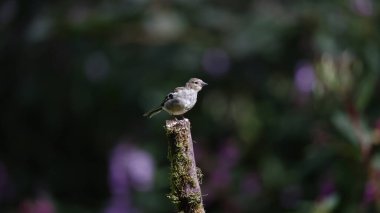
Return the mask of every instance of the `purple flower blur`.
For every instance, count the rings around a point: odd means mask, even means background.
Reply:
[[[54,204],[49,195],[45,192],[39,196],[35,199],[25,199],[22,203],[21,201],[19,212],[22,213],[56,213]]]
[[[111,198],[111,200],[105,210],[104,213],[134,213],[139,212],[135,208],[131,206],[129,197],[119,196],[115,196]]]
[[[0,27],[6,25],[12,21],[16,14],[17,9],[18,5],[18,1],[14,0],[6,0],[8,1],[3,1],[0,6]]]
[[[262,189],[262,185],[259,177],[257,173],[250,173],[252,174],[247,174],[247,175],[243,180],[241,185],[241,189],[243,193],[253,197],[258,196]]]
[[[146,191],[151,189],[153,181],[154,173],[154,169],[153,160],[151,156],[146,152],[142,150],[135,148],[131,148],[127,154],[126,157],[126,167],[129,174],[130,179],[133,184],[134,188],[141,191]]]
[[[222,167],[229,169],[234,166],[235,166],[240,156],[240,152],[237,146],[233,143],[234,141],[232,140],[230,140],[226,142],[221,148],[218,155],[218,162],[221,168]]]
[[[203,191],[209,196],[204,197],[206,202],[212,201],[219,194],[217,193],[222,191],[227,190],[232,180],[231,171],[238,162],[240,155],[239,148],[234,144],[235,140],[231,139],[225,142],[220,149],[218,153],[217,166],[216,164],[213,170],[212,170],[209,178],[203,187]]]
[[[136,209],[131,205],[130,190],[133,188],[142,191],[148,190],[152,187],[154,174],[154,167],[153,160],[149,153],[132,145],[122,142],[115,146],[111,154],[109,172],[109,184],[112,197],[105,211],[107,213],[132,212],[136,212]]]
[[[372,0],[353,0],[353,6],[356,12],[363,16],[369,16],[373,15],[373,5]]]
[[[205,71],[209,74],[215,77],[218,77],[223,75],[227,73],[230,67],[230,61],[229,57],[225,51],[221,49],[209,49],[205,51],[205,52],[202,59],[202,65]]]
[[[129,185],[129,181],[128,174],[126,170],[125,161],[125,155],[128,151],[128,145],[123,143],[116,145],[111,155],[110,163],[109,178],[110,189],[112,194],[115,195],[122,195],[127,194]]]
[[[150,155],[146,152],[131,145],[124,143],[120,143],[113,150],[110,162],[110,178],[109,176],[111,191],[114,194],[125,194],[129,187],[133,187],[138,190],[145,191],[150,189],[152,185],[154,174],[154,169],[153,160]]]
[[[319,195],[318,199],[321,200],[325,199],[325,198],[330,196],[336,192],[336,188],[335,183],[333,179],[329,177],[327,177],[321,182],[320,186]]]
[[[315,81],[314,69],[312,65],[310,63],[306,62],[301,62],[297,67],[295,72],[295,76],[294,78],[296,89],[301,93],[305,94],[309,94],[314,89],[315,85]]]
[[[5,201],[11,197],[13,193],[8,174],[5,166],[0,162],[0,203],[1,205],[2,201]]]
[[[376,191],[376,187],[373,183],[369,182],[366,185],[363,196],[363,204],[366,205],[367,205],[373,202],[374,200],[375,202]]]

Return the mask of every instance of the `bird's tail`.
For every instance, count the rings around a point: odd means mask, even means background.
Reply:
[[[143,116],[151,118],[152,117],[162,111],[162,107],[158,107],[158,108],[152,110],[145,113]]]

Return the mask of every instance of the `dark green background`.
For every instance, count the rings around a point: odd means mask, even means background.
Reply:
[[[137,150],[150,158],[154,169],[153,180],[139,185],[127,178],[119,212],[174,212],[166,196],[169,193],[167,143],[163,126],[169,117],[165,112],[149,120],[142,117],[142,113],[159,104],[165,95],[175,87],[183,85],[190,77],[198,77],[210,84],[201,91],[197,105],[186,115],[192,122],[192,132],[198,165],[204,173],[202,188],[207,212],[380,212],[380,156],[377,145],[380,142],[379,73],[380,73],[380,6],[376,0],[297,1],[122,0],[100,1],[39,1],[5,0],[0,3],[0,212],[36,212],[38,213],[63,212],[104,212],[116,196],[110,188],[109,168],[116,145],[127,144],[127,155]],[[40,204],[49,210],[42,212]]]

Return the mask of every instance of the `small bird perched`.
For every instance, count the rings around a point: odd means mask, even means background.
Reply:
[[[160,106],[144,114],[144,116],[151,118],[152,117],[163,110],[174,116],[182,115],[191,109],[195,104],[197,100],[197,94],[203,87],[208,84],[200,79],[196,78],[192,78],[186,83],[185,87],[178,87],[174,89],[174,91],[168,94],[163,101]]]

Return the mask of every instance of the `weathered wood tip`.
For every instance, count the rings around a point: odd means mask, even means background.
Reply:
[[[190,121],[186,118],[180,120],[176,119],[166,120],[166,126],[165,126],[168,130],[172,129],[177,126],[179,127],[180,126],[185,126],[190,124]]]

